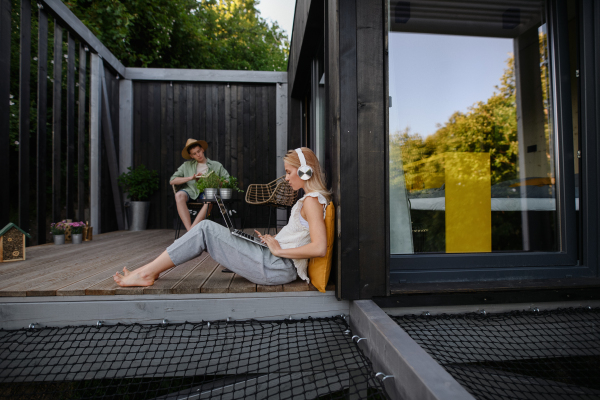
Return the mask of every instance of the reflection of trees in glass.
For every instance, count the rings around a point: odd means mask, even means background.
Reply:
[[[390,163],[403,161],[406,182],[408,190],[417,190],[427,188],[439,187],[444,183],[443,154],[447,152],[490,152],[492,184],[518,178],[518,146],[515,89],[514,60],[512,55],[507,61],[507,67],[493,95],[486,102],[477,102],[465,113],[456,111],[444,125],[439,124],[436,132],[424,139],[418,133],[412,134],[408,128],[390,135]],[[400,171],[390,171],[390,182],[393,186],[401,177]]]

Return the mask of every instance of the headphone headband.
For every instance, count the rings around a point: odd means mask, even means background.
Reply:
[[[298,169],[298,173],[299,177],[303,180],[307,180],[311,178],[313,174],[313,171],[311,167],[306,164],[306,160],[304,156],[301,148],[300,148],[295,149],[295,150],[299,157],[301,165]]]

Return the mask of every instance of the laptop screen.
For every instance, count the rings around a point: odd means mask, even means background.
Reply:
[[[232,229],[233,227],[232,221],[230,220],[229,213],[227,209],[220,196],[219,195],[215,195],[216,201],[222,214],[224,219],[227,226],[227,228]]]

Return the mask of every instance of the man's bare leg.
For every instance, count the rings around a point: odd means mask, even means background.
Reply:
[[[208,211],[209,207],[212,207],[212,205],[206,204],[204,204],[202,208],[198,213],[190,229],[197,225],[200,222],[206,218]]]
[[[159,276],[161,272],[165,271],[175,266],[169,256],[166,250],[151,263],[144,265],[144,266],[133,271],[129,271],[125,268],[123,268],[123,274],[116,272],[113,277],[116,283],[121,286],[151,286]]]
[[[187,231],[191,230],[191,220],[189,212],[187,205],[187,200],[188,198],[186,193],[180,191],[175,194],[176,202],[178,213]]]

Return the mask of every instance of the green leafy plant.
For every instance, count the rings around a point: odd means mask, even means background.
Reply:
[[[127,193],[128,197],[132,201],[144,201],[154,192],[159,188],[159,179],[157,171],[153,170],[149,170],[142,164],[134,169],[132,167],[128,167],[128,172],[121,174],[118,179],[119,186]]]
[[[209,171],[208,173],[199,178],[196,184],[198,189],[200,193],[203,193],[205,189],[210,188],[219,188],[221,184],[221,178],[213,171]]]
[[[233,189],[239,192],[244,192],[243,190],[239,188],[239,183],[237,178],[232,176],[226,179],[228,180],[222,179],[222,188],[228,188]]]

